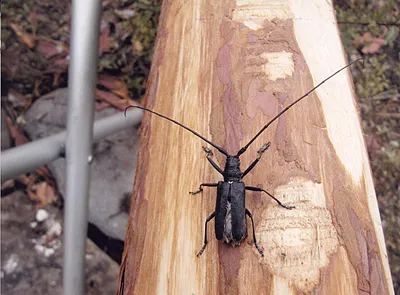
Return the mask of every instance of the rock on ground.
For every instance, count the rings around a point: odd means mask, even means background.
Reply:
[[[131,127],[106,138],[94,144],[93,150],[94,159],[92,163],[89,208],[89,222],[94,224],[106,235],[115,239],[124,240],[127,225],[128,211],[126,197],[131,195],[133,184],[139,139],[137,128]],[[55,91],[36,101],[27,112],[25,117],[26,123],[25,130],[33,140],[49,136],[65,130],[67,118],[67,100],[68,90],[64,88]],[[66,178],[66,161],[63,157],[47,165],[57,181],[59,190],[65,198]],[[94,118],[98,119],[118,113],[123,117],[123,112],[112,108],[108,108],[96,113]]]

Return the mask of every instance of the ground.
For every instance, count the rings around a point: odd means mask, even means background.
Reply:
[[[53,294],[63,294],[62,286],[63,252],[63,237],[62,233],[63,223],[62,211],[51,203],[40,209],[36,208],[21,189],[1,200],[1,255],[2,259],[1,280],[1,294],[36,294],[40,295]],[[93,244],[88,240],[85,258],[86,288],[86,294],[114,294],[117,285],[119,265]]]

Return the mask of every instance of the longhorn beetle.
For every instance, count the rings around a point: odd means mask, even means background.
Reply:
[[[245,190],[263,192],[276,201],[278,205],[286,209],[292,209],[296,207],[282,204],[277,198],[262,188],[247,186],[241,181],[256,165],[260,161],[262,154],[270,147],[270,142],[263,145],[258,151],[258,156],[243,173],[240,169],[240,157],[255,140],[276,120],[293,106],[299,102],[328,80],[354,63],[362,59],[360,58],[343,67],[321,82],[316,86],[282,110],[274,117],[243,147],[234,156],[230,155],[223,149],[202,136],[195,131],[172,119],[146,108],[137,106],[130,106],[125,109],[125,117],[127,109],[131,107],[138,108],[156,115],[169,121],[185,129],[209,144],[226,156],[226,161],[224,171],[217,165],[211,157],[212,152],[209,148],[203,147],[207,159],[214,168],[223,176],[224,180],[217,183],[204,183],[200,184],[199,189],[190,193],[193,195],[202,192],[204,187],[217,187],[217,197],[215,211],[206,219],[205,226],[204,243],[197,255],[199,257],[204,251],[207,245],[207,226],[208,222],[215,218],[215,230],[216,238],[232,244],[233,246],[238,245],[247,237],[247,230],[246,215],[250,218],[252,225],[253,238],[254,244],[259,253],[264,256],[263,252],[257,243],[255,235],[253,216],[245,206]]]

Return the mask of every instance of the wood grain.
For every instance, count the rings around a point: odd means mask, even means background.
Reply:
[[[262,259],[252,244],[250,226],[248,222],[250,237],[237,248],[214,239],[213,221],[208,228],[209,244],[201,258],[194,256],[202,246],[205,220],[214,210],[216,190],[207,187],[202,194],[191,196],[188,192],[198,188],[199,183],[220,181],[221,177],[208,163],[201,148],[204,142],[182,129],[160,118],[146,114],[142,123],[141,143],[118,294],[394,294],[389,269],[375,193],[349,72],[343,71],[285,114],[259,137],[241,157],[242,171],[256,158],[258,149],[269,140],[273,143],[256,168],[244,178],[246,185],[263,187],[285,203],[297,207],[293,210],[284,210],[268,197],[257,193],[247,193],[246,206],[253,214],[256,225],[256,235],[266,255]],[[145,105],[188,126],[234,155],[244,145],[280,110],[338,69],[346,64],[331,3],[327,1],[178,1],[164,1]],[[223,167],[226,158],[215,151],[214,159]]]

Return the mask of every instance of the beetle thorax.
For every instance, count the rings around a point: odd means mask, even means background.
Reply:
[[[224,175],[224,181],[240,181],[242,173],[240,169],[240,161],[239,157],[233,156],[229,156],[226,158],[226,162],[223,175]]]

